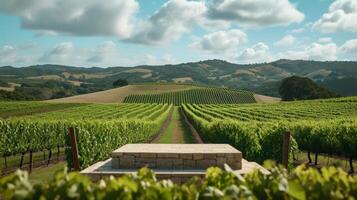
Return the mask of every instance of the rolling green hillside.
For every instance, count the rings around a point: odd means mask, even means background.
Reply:
[[[357,95],[357,91],[350,84],[357,82],[357,62],[328,62],[293,60],[279,60],[274,62],[246,65],[235,64],[220,60],[207,60],[198,62],[184,63],[173,65],[149,66],[145,65],[133,67],[115,67],[103,68],[95,67],[89,68],[54,65],[38,65],[20,68],[16,68],[8,66],[4,67],[0,67],[0,81],[3,83],[11,83],[22,84],[16,88],[26,91],[33,90],[33,93],[39,92],[38,88],[46,88],[46,92],[39,98],[48,99],[69,96],[104,90],[112,88],[112,83],[119,79],[126,79],[131,83],[160,82],[192,83],[226,87],[247,90],[271,96],[278,96],[278,87],[281,80],[294,75],[307,77],[322,85],[329,88],[342,95]],[[60,85],[54,89],[45,85]]]

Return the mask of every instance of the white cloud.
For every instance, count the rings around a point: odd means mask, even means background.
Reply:
[[[114,58],[116,57],[116,53],[118,53],[117,48],[117,47],[114,42],[110,41],[107,41],[100,44],[92,50],[92,51],[88,53],[91,54],[87,60],[90,63],[103,63],[109,60],[114,57]]]
[[[133,28],[132,22],[135,14],[139,8],[139,4],[134,0],[106,0],[105,2],[98,0],[87,1],[73,0],[25,0],[2,0],[0,7],[0,11],[10,14],[21,16],[21,27],[28,29],[37,30],[41,32],[51,32],[85,36],[96,36],[100,35],[109,36],[117,36],[123,38],[127,37],[130,35]]]
[[[283,47],[288,47],[292,45],[294,45],[296,40],[294,36],[290,35],[287,35],[285,36],[281,39],[273,44],[276,46]]]
[[[158,57],[150,54],[146,54],[144,58],[143,63],[139,63],[141,64],[152,65],[158,65],[171,64],[175,64],[177,62],[173,55],[169,54],[163,55],[162,57]]]
[[[296,9],[294,5],[287,0],[254,0],[256,1],[248,0],[213,0],[213,3],[210,8],[208,15],[212,19],[219,19],[237,23],[242,26],[255,27],[267,26],[282,25],[287,25],[293,23],[298,23],[304,20],[304,14]]]
[[[119,57],[119,52],[115,43],[111,41],[105,41],[92,48],[82,48],[74,46],[72,42],[63,42],[56,45],[50,50],[44,53],[38,60],[42,63],[50,63],[70,65],[76,65],[83,66],[97,64],[102,66],[115,65]]]
[[[47,62],[59,64],[67,64],[71,62],[74,63],[79,59],[79,54],[81,54],[81,52],[75,50],[73,44],[70,42],[63,42],[58,44],[53,48],[53,49],[45,53],[44,54],[39,60],[41,62]]]
[[[299,28],[291,30],[291,33],[298,34],[296,33],[301,33],[305,31],[305,28]]]
[[[291,51],[287,51],[283,53],[278,53],[276,57],[278,58],[276,59],[296,59],[309,60],[328,61],[332,61],[337,59],[337,47],[335,43],[319,44],[321,43],[312,43],[312,44],[306,47],[302,50]]]
[[[332,42],[332,38],[328,37],[321,37],[323,38],[319,38],[318,41],[320,43],[331,43]]]
[[[27,57],[19,55],[17,52],[18,49],[10,45],[4,45],[4,46],[0,48],[0,64],[1,66],[6,65],[23,65],[28,63],[30,59]]]
[[[313,28],[318,30],[324,33],[330,33],[334,32],[343,31],[357,32],[357,1],[355,0],[336,0],[330,5],[329,10],[327,13],[323,14],[323,15],[319,20],[314,23]]]
[[[247,48],[242,52],[240,54],[236,59],[238,63],[251,63],[268,62],[272,60],[272,56],[269,50],[269,47],[264,43],[260,42],[256,44],[249,48]]]
[[[161,45],[166,43],[177,39],[183,34],[189,32],[192,27],[199,24],[203,22],[204,13],[206,12],[206,7],[204,2],[195,1],[179,0],[169,0],[153,15],[146,21],[142,22],[136,33],[130,38],[126,41],[137,43],[153,45]]]
[[[349,40],[344,43],[340,48],[342,52],[347,53],[357,53],[357,39],[351,39],[353,40]]]
[[[213,53],[225,53],[223,52],[233,49],[231,48],[236,48],[241,44],[246,42],[247,40],[247,36],[243,31],[236,29],[231,29],[233,30],[223,31],[219,31],[208,34],[203,36],[199,41],[192,44],[191,46],[194,48],[201,50],[209,51]]]

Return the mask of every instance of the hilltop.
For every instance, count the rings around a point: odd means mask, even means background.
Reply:
[[[77,86],[84,86],[81,91],[83,93],[93,92],[112,88],[112,83],[118,79],[126,79],[131,83],[160,82],[191,83],[195,83],[216,86],[243,89],[271,96],[278,96],[277,89],[282,79],[294,75],[306,77],[310,78],[319,84],[328,88],[342,95],[357,95],[357,91],[354,87],[357,83],[357,62],[347,61],[322,62],[318,61],[290,60],[280,60],[269,63],[262,63],[246,65],[235,64],[221,60],[207,60],[205,61],[184,63],[173,65],[161,65],[155,66],[144,65],[133,67],[113,67],[105,68],[93,67],[89,68],[57,65],[37,65],[19,68],[15,68],[10,66],[0,67],[0,82],[22,84],[34,84],[52,81],[65,83]],[[64,96],[73,95],[74,94],[68,94]]]

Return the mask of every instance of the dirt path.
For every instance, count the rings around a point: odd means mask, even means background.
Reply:
[[[169,122],[168,123],[167,127],[165,127],[165,130],[152,142],[155,143],[195,143],[195,140],[192,133],[190,128],[187,123],[186,124],[185,118],[182,114],[179,107],[175,106],[173,109],[173,112]]]

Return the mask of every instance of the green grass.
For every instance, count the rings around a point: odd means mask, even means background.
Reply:
[[[7,157],[7,165],[8,167],[12,167],[16,166],[17,168],[20,164],[20,161],[21,155],[14,155],[16,156],[11,156]],[[37,152],[33,153],[33,162],[36,162],[46,160],[48,159],[48,151],[46,151],[45,154],[45,158],[44,160],[43,152]],[[25,153],[23,163],[24,165],[29,163],[29,153]],[[52,160],[57,158],[57,148],[52,150]],[[5,167],[5,161],[3,157],[0,160],[0,169]],[[60,151],[60,156],[63,156],[65,153],[65,148],[61,148]]]
[[[66,162],[59,162],[59,163],[52,165],[48,166],[50,167],[37,168],[33,170],[29,177],[30,181],[35,184],[36,183],[42,183],[47,182],[54,179],[55,177],[56,172],[61,171],[63,171],[67,164]]]
[[[194,141],[192,137],[192,134],[190,130],[185,122],[183,117],[179,111],[179,107],[175,106],[173,112],[172,117],[167,128],[160,138],[159,143],[194,143]]]
[[[318,159],[318,165],[321,166],[326,166],[324,167],[332,166],[339,167],[346,171],[348,171],[350,170],[348,160],[343,158],[335,157],[330,157],[326,155],[319,154]],[[296,154],[296,159],[297,157],[299,164],[300,162],[304,163],[308,163],[307,153],[302,151]],[[314,163],[315,156],[312,152],[311,154],[312,164]],[[357,170],[357,161],[354,161],[353,164],[354,169]]]

